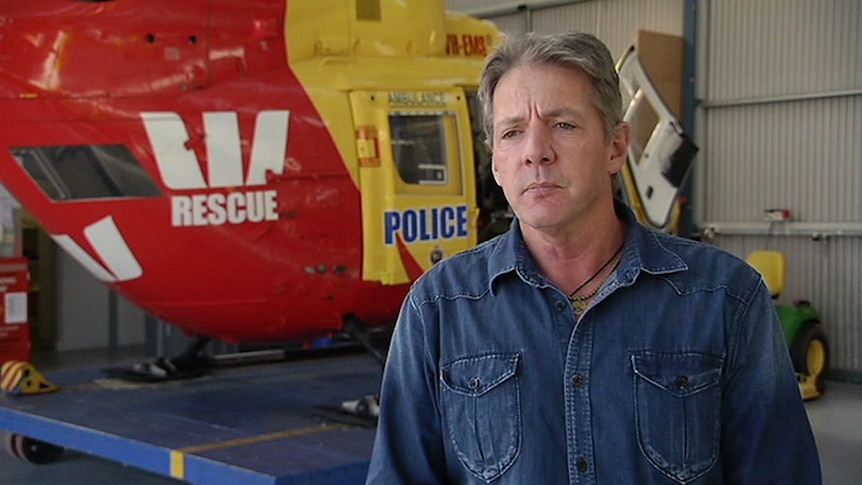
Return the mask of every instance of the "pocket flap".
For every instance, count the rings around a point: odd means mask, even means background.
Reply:
[[[634,373],[654,385],[670,393],[682,397],[694,394],[719,382],[722,371],[723,359],[709,354],[694,352],[669,353],[649,352],[632,353],[631,360]]]
[[[441,372],[441,379],[444,384],[455,392],[469,395],[480,396],[488,392],[516,374],[520,357],[520,353],[489,353],[465,358],[454,361],[442,367]]]

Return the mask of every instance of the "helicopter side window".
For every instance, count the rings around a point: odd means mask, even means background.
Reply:
[[[50,199],[57,200],[72,200],[129,197],[153,197],[161,194],[151,177],[127,148],[122,145],[59,145],[61,146],[17,147],[11,149],[12,153],[25,170],[41,188]]]
[[[431,185],[445,185],[449,183],[449,178],[446,142],[445,115],[427,114],[400,114],[392,113],[389,119],[390,123],[393,157],[401,180],[408,184]]]

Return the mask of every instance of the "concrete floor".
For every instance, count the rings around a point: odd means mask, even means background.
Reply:
[[[826,392],[821,398],[807,403],[807,408],[818,445],[822,464],[824,485],[855,485],[862,484],[862,424],[862,384],[853,383],[826,382]]]
[[[826,394],[819,399],[806,403],[820,451],[825,485],[856,485],[862,483],[862,396],[862,384],[827,382]],[[21,461],[0,450],[0,483],[7,485],[51,485],[61,483],[65,485],[157,485],[178,484],[182,482],[91,456],[67,450],[58,462],[46,465],[36,465]],[[82,363],[79,357],[75,363]]]

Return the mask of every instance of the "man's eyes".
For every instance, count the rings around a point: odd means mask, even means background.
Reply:
[[[573,123],[561,121],[554,123],[553,127],[567,131],[574,130],[579,126]],[[519,129],[509,129],[503,131],[500,136],[500,139],[510,139],[522,133],[525,130]]]
[[[522,132],[519,130],[506,130],[508,131],[504,131],[501,135],[501,139],[509,139]]]

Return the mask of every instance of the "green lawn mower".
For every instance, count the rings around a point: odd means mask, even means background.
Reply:
[[[823,378],[829,366],[829,349],[826,335],[821,325],[819,311],[806,300],[797,300],[788,305],[776,305],[776,310],[784,332],[803,399],[813,399],[823,394]],[[774,300],[778,297],[784,288],[786,276],[786,260],[783,252],[764,250],[752,252],[746,260],[763,275],[764,280]]]

